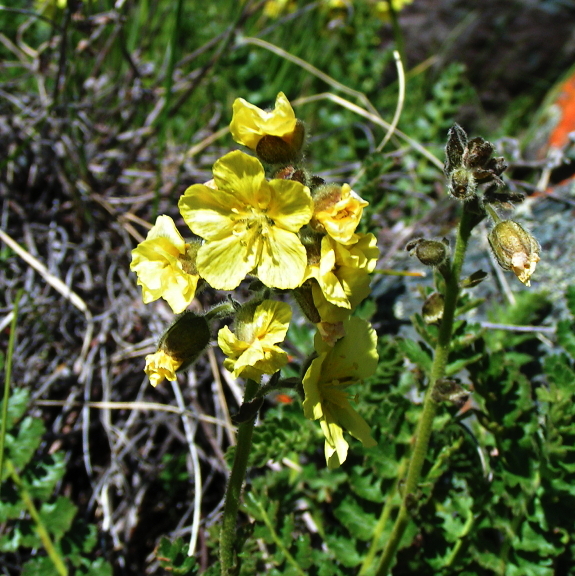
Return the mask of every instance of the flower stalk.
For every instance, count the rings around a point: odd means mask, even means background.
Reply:
[[[417,496],[417,489],[425,460],[438,404],[434,397],[434,390],[437,382],[444,377],[450,349],[450,345],[456,308],[459,295],[459,280],[466,251],[471,232],[474,225],[474,215],[464,209],[457,233],[457,237],[452,264],[446,275],[445,298],[445,305],[430,375],[430,380],[423,404],[423,408],[415,435],[415,441],[408,469],[401,506],[389,539],[380,560],[376,574],[378,576],[386,576],[389,572],[406,529],[409,523],[414,500]]]
[[[255,417],[238,425],[237,443],[231,472],[226,491],[220,538],[220,552],[221,572],[222,576],[231,576],[236,573],[236,554],[235,545],[237,533],[236,528],[237,515],[240,503],[241,491],[247,468],[248,460],[251,448]],[[244,404],[254,399],[259,387],[258,383],[248,378],[246,384],[244,398]]]

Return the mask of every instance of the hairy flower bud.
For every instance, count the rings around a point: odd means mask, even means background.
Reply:
[[[505,270],[512,270],[519,280],[526,286],[530,286],[530,279],[540,258],[539,255],[540,247],[536,239],[519,224],[511,220],[499,221],[489,234],[488,240],[499,265]]]
[[[292,165],[287,165],[276,171],[273,175],[273,179],[280,179],[291,180],[299,182],[304,185],[308,185],[308,181],[309,179],[306,173],[303,169],[297,169]]]
[[[457,381],[445,378],[437,380],[432,391],[432,397],[435,402],[448,402],[460,409],[465,405],[469,397],[469,392],[464,389]]]
[[[287,136],[281,137],[273,135],[263,135],[256,146],[255,150],[258,157],[261,161],[270,164],[280,164],[285,165],[296,161],[300,159],[305,137],[305,129],[303,123],[297,119],[293,132]]]
[[[321,317],[314,301],[312,290],[312,280],[309,280],[301,286],[292,291],[292,295],[303,313],[310,322],[317,324],[321,322]]]
[[[189,367],[203,352],[208,345],[211,337],[209,325],[204,317],[189,311],[179,316],[173,324],[169,327],[160,340],[157,352],[146,357],[145,371],[154,387],[158,385],[165,377],[173,382],[176,378],[176,372]]]
[[[466,133],[458,124],[454,124],[448,133],[448,138],[445,150],[445,155],[444,172],[447,177],[450,177],[453,171],[462,165],[463,155],[468,143],[468,138]]]
[[[465,168],[456,168],[451,174],[448,183],[448,191],[451,196],[459,200],[468,200],[473,198],[477,187],[475,179],[471,171]]]
[[[504,184],[500,177],[503,171],[508,167],[503,157],[491,158],[496,146],[480,137],[468,139],[467,134],[459,125],[455,124],[449,131],[445,154],[444,172],[448,180],[448,191],[450,195],[459,200],[468,201],[475,198],[478,184],[492,184],[497,188],[501,188]]]
[[[429,266],[439,266],[444,263],[448,255],[448,245],[446,240],[440,241],[417,239],[407,243],[406,249],[416,256],[422,264]]]
[[[422,315],[423,319],[426,324],[432,324],[438,322],[442,319],[444,310],[445,300],[444,296],[438,292],[434,292],[428,296],[422,307]]]

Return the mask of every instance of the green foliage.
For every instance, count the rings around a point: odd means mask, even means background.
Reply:
[[[67,497],[54,494],[66,470],[65,456],[59,451],[51,455],[41,453],[40,446],[46,429],[40,419],[24,415],[29,401],[29,392],[23,389],[14,389],[8,404],[6,447],[6,457],[10,465],[5,467],[0,504],[0,522],[6,527],[0,538],[0,550],[5,553],[23,553],[25,549],[43,549],[45,544],[39,530],[45,529],[54,545],[57,555],[76,570],[74,575],[111,576],[112,567],[101,558],[94,558],[91,554],[96,544],[96,528],[77,518],[77,506]],[[55,575],[55,565],[50,557],[37,554],[22,565],[22,574],[30,576]],[[33,514],[35,510],[38,515],[37,520]]]
[[[301,406],[296,404],[277,408],[277,409],[265,415],[265,425],[255,427],[252,443],[252,450],[250,454],[250,465],[256,467],[262,467],[269,461],[279,462],[284,458],[296,458],[307,446],[317,444],[321,436],[315,426],[303,417]]]
[[[180,538],[172,542],[167,538],[163,536],[156,550],[156,555],[162,568],[171,574],[182,576],[190,576],[198,573],[198,568],[195,558],[188,556],[188,549],[189,545]]]
[[[460,298],[444,374],[472,393],[472,402],[462,408],[443,401],[438,407],[423,470],[393,574],[546,575],[571,573],[575,560],[573,521],[575,514],[575,321],[567,319],[557,322],[556,343],[563,350],[550,356],[533,333],[483,329],[461,317],[483,302],[468,295]],[[115,143],[120,132],[145,127],[158,102],[157,94],[168,94],[166,108],[151,126],[162,147],[172,140],[187,145],[228,124],[230,104],[238,96],[265,108],[281,89],[291,98],[325,92],[326,83],[268,50],[245,43],[244,38],[257,36],[288,50],[352,89],[363,92],[386,119],[391,117],[396,103],[397,83],[387,81],[392,53],[378,49],[383,24],[372,16],[368,3],[358,2],[339,26],[330,26],[333,17],[315,6],[275,23],[255,11],[226,39],[241,9],[240,2],[142,2],[123,2],[116,29],[110,26],[89,37],[89,49],[67,53],[64,76],[43,75],[45,93],[57,95],[53,111],[63,115],[58,139],[77,143],[78,151],[61,159],[72,182],[98,183],[99,174],[114,174],[107,164],[94,163],[87,152],[93,145],[77,127],[89,127],[79,113],[89,106],[92,125],[113,127],[107,140]],[[377,446],[367,449],[351,439],[349,460],[337,471],[326,470],[322,434],[317,424],[304,419],[299,403],[268,408],[254,431],[243,513],[239,530],[241,574],[342,576],[357,573],[372,550],[376,558],[389,538],[403,493],[403,484],[440,331],[417,314],[412,319],[418,339],[381,337],[378,373],[358,389],[354,406],[370,425]],[[408,221],[429,209],[441,171],[411,150],[386,154],[370,152],[382,135],[350,111],[322,100],[300,107],[297,115],[306,121],[314,151],[313,170],[339,169],[360,160],[366,171],[356,188],[371,202],[366,212],[376,224],[399,213]],[[67,467],[64,453],[47,454],[42,443],[46,430],[41,420],[27,415],[30,394],[19,388],[12,393],[8,407],[7,458],[15,468],[58,552],[75,575],[108,576],[113,568],[96,553],[97,529],[79,520],[77,506],[58,492]],[[400,127],[441,158],[444,136],[458,111],[474,97],[462,66],[456,63],[433,75],[408,73],[406,100]],[[54,575],[54,566],[44,549],[19,487],[5,466],[2,480],[0,551],[24,557],[23,576]],[[515,305],[489,306],[489,319],[500,324],[535,325],[545,318],[550,305],[545,294],[524,291],[517,293]],[[162,539],[155,553],[162,570],[175,574],[197,574],[199,570],[184,541]],[[27,28],[26,42],[48,62],[56,28],[40,18]],[[291,325],[289,339],[298,356],[285,375],[296,377],[312,343],[307,327]],[[167,490],[186,481],[185,455],[167,455],[159,478]],[[20,90],[34,95],[39,78],[10,65],[4,69],[10,82],[20,81]],[[85,26],[73,24],[67,28],[67,44],[74,50],[88,39]],[[9,36],[25,22],[25,14],[2,12],[3,31]],[[84,2],[86,23],[113,2]],[[0,164],[24,158],[29,140],[10,147],[10,154]],[[215,558],[219,534],[215,527],[207,536],[209,553]],[[575,285],[566,294],[567,307],[575,318]],[[43,119],[33,129],[44,136],[54,128]],[[57,26],[64,26],[66,11],[49,14]],[[3,61],[15,58],[4,42],[0,52]],[[11,100],[6,100],[2,113],[17,114]],[[88,80],[102,83],[98,90],[86,87]],[[92,55],[106,54],[96,68]],[[205,574],[220,573],[216,561]],[[133,96],[137,101],[127,109],[124,102]],[[100,164],[101,173],[90,172],[92,164]]]
[[[551,576],[574,562],[571,538],[575,499],[572,477],[575,471],[575,355],[567,340],[567,354],[551,355],[539,363],[534,356],[536,339],[532,333],[509,336],[504,350],[498,334],[458,320],[449,366],[455,375],[463,367],[473,388],[474,408],[460,412],[456,406],[442,405],[437,417],[416,507],[393,573],[442,574],[533,574]],[[244,509],[255,524],[243,548],[241,574],[259,573],[264,569],[255,541],[264,543],[273,574],[357,574],[373,537],[380,550],[391,532],[391,522],[377,526],[387,504],[394,510],[399,504],[396,479],[405,473],[404,464],[421,407],[408,398],[421,375],[429,369],[429,355],[425,347],[404,339],[383,339],[380,348],[380,363],[377,374],[365,385],[357,399],[359,409],[369,423],[379,445],[366,451],[355,442],[345,467],[332,472],[309,460],[319,442],[304,433],[297,410],[286,406],[270,409],[258,431],[257,453],[260,466],[277,451],[279,455],[299,452],[301,468],[260,469],[251,476]],[[505,322],[532,321],[545,307],[545,298],[519,297],[517,306],[506,310]],[[563,334],[575,328],[573,320],[560,324]],[[403,358],[408,357],[418,368],[406,371]],[[420,324],[421,329],[433,334],[435,327]],[[275,447],[267,453],[263,448],[267,442]]]

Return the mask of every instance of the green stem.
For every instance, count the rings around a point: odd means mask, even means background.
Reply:
[[[12,479],[19,491],[19,494],[27,509],[30,516],[34,522],[36,530],[42,542],[44,547],[56,570],[60,576],[68,576],[68,570],[54,545],[38,511],[27,489],[18,473],[10,460],[6,460],[6,465]]]
[[[397,50],[400,55],[401,61],[404,66],[406,62],[405,51],[403,36],[399,23],[396,10],[393,6],[392,0],[387,0],[390,18],[392,26],[393,34]]]
[[[495,225],[502,221],[501,220],[501,219],[495,210],[490,205],[486,203],[485,208],[487,212],[492,219]]]
[[[449,568],[453,566],[458,560],[464,551],[468,542],[467,537],[471,531],[476,521],[476,517],[471,509],[467,511],[467,517],[466,522],[450,554],[445,562],[444,567]]]
[[[290,553],[277,533],[260,501],[253,499],[254,503],[258,508],[261,514],[262,519],[268,530],[274,542],[278,548],[282,552],[286,559],[287,563],[291,564],[295,571],[299,576],[306,576],[305,572],[302,571],[294,557]]]
[[[444,377],[447,364],[455,314],[459,293],[459,280],[467,246],[474,223],[474,218],[472,214],[464,210],[458,230],[452,265],[446,276],[445,300],[444,311],[430,375],[429,382],[415,436],[415,442],[409,463],[407,476],[404,487],[404,497],[391,534],[383,553],[375,576],[386,576],[389,572],[402,538],[411,518],[410,508],[412,509],[427,451],[438,404],[434,398],[433,392],[437,381]]]
[[[232,576],[237,572],[235,543],[236,539],[236,522],[240,501],[242,485],[246,474],[248,459],[251,447],[255,417],[248,421],[241,423],[238,427],[237,442],[233,465],[227,487],[226,492],[220,537],[220,550],[221,572],[222,576]],[[260,385],[252,380],[248,380],[245,387],[244,404],[251,401],[255,396]]]
[[[396,500],[394,496],[387,498],[379,519],[374,531],[369,550],[362,563],[358,576],[364,576],[372,565],[379,546],[380,539],[394,507],[396,507]],[[393,495],[397,494],[399,484],[405,473],[407,466],[407,459],[402,459],[399,466],[397,477],[389,493]]]
[[[8,347],[5,360],[5,382],[3,394],[2,410],[0,428],[0,490],[2,485],[4,461],[5,439],[7,430],[8,408],[8,404],[11,382],[12,361],[14,350],[16,328],[19,304],[23,291],[21,288],[16,295],[13,306],[13,316],[11,324]]]

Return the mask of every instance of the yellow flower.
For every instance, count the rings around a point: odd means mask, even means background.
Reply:
[[[312,362],[303,379],[305,398],[303,405],[305,417],[314,420],[319,420],[325,439],[325,450],[326,460],[329,468],[336,468],[344,462],[347,456],[348,444],[343,435],[345,430],[367,447],[375,446],[376,442],[371,436],[368,425],[350,404],[350,395],[347,391],[347,387],[372,375],[377,368],[378,358],[376,349],[377,339],[375,332],[368,322],[357,317],[353,317],[344,322],[346,333],[345,337],[337,341],[333,347],[323,341],[318,333],[315,339],[315,349],[318,355]]]
[[[309,189],[300,183],[282,179],[266,181],[263,167],[258,160],[239,151],[235,151],[225,155],[214,164],[213,172],[217,190],[200,184],[189,187],[179,201],[180,212],[191,230],[206,241],[200,248],[197,255],[197,267],[200,275],[215,289],[232,290],[249,274],[254,274],[267,286],[282,289],[293,289],[302,283],[307,261],[306,251],[297,234],[300,228],[309,222],[312,212],[312,202]]]
[[[387,0],[382,0],[380,1],[376,1],[374,7],[376,16],[382,20],[386,21],[390,20],[391,15],[390,14],[389,6]],[[405,6],[412,3],[414,0],[392,0],[391,4],[395,12],[399,12]]]
[[[137,284],[142,286],[142,296],[145,304],[160,298],[164,298],[175,313],[180,313],[191,303],[195,295],[199,278],[193,262],[193,247],[186,243],[176,228],[172,219],[168,216],[163,215],[158,217],[155,224],[149,232],[145,241],[141,242],[132,252],[132,261],[130,267],[138,276]]]
[[[334,185],[328,185],[318,191],[314,197],[314,214],[310,223],[313,229],[320,232],[325,232],[338,242],[342,244],[353,244],[358,238],[355,232],[363,213],[363,208],[369,204],[355,193],[347,183],[342,186]]]
[[[284,93],[280,92],[277,96],[274,110],[270,111],[263,110],[253,105],[241,98],[235,100],[233,106],[233,115],[230,127],[231,134],[235,141],[254,151],[263,136],[276,136],[290,143],[296,131],[297,121],[293,110]]]
[[[265,15],[269,18],[277,18],[285,13],[292,12],[297,8],[297,3],[293,0],[269,0],[265,3],[263,11]]]
[[[171,381],[176,381],[176,372],[183,362],[179,359],[173,357],[163,350],[159,350],[153,354],[146,355],[146,364],[144,370],[148,376],[153,387],[155,387],[166,378]]]
[[[370,279],[369,275],[375,267],[379,253],[376,243],[376,237],[372,234],[356,234],[358,239],[355,244],[345,246],[337,242],[327,235],[322,238],[320,262],[308,264],[306,279],[313,278],[318,282],[312,284],[312,292],[315,305],[323,322],[336,323],[345,320],[353,309],[370,294]]]
[[[228,358],[224,361],[224,365],[236,378],[240,377],[249,378],[259,382],[263,374],[273,374],[283,367],[287,362],[287,354],[275,344],[283,341],[287,332],[291,318],[291,307],[286,303],[269,300],[265,300],[252,311],[248,310],[245,319],[240,312],[236,320],[236,327],[237,336],[226,326],[221,329],[218,334],[218,344]]]

